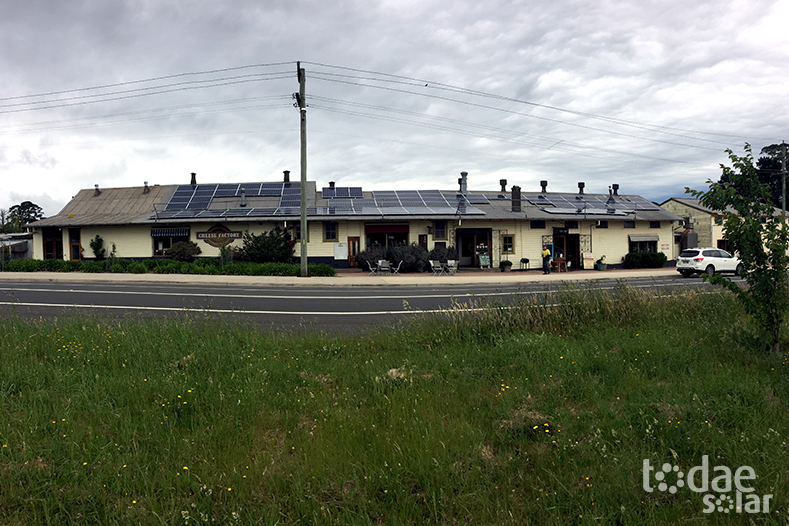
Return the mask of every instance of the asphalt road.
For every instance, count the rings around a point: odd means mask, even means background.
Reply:
[[[250,322],[260,327],[281,330],[316,330],[342,333],[355,332],[383,324],[407,322],[415,317],[449,308],[484,308],[492,302],[505,305],[525,296],[541,296],[564,286],[561,282],[537,282],[514,285],[447,285],[431,283],[419,286],[375,287],[356,286],[304,287],[245,286],[178,283],[62,282],[27,281],[23,279],[0,281],[0,315],[34,319],[56,320],[75,315],[89,315],[104,319],[190,318]],[[660,277],[604,279],[573,283],[574,287],[593,287],[611,291],[620,283],[657,290],[681,287],[713,287],[698,278],[685,279],[677,275],[665,275]]]

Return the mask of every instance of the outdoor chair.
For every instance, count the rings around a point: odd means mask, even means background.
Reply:
[[[398,267],[393,267],[391,268],[391,272],[394,276],[395,274],[399,275],[399,271],[401,267],[402,263],[402,260],[400,260],[400,261],[397,266]]]
[[[456,275],[458,270],[458,261],[456,260],[448,260],[446,266],[446,273],[450,275]]]
[[[379,275],[382,274],[389,274],[391,270],[390,262],[387,260],[379,260],[378,263],[378,271]]]
[[[368,267],[370,271],[368,275],[376,275],[377,273],[377,268],[373,268],[371,262],[368,261]]]
[[[527,271],[530,267],[529,266],[530,261],[529,258],[521,258],[520,261],[520,268],[523,269],[527,269]]]
[[[444,273],[444,270],[442,265],[439,261],[429,260],[433,274],[434,275],[440,275]]]

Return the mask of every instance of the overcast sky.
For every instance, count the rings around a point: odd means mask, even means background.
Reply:
[[[0,184],[0,209],[28,200],[43,206],[46,215],[55,215],[78,190],[86,188],[188,183],[192,171],[201,183],[279,181],[284,169],[299,177],[299,117],[291,96],[297,91],[296,60],[306,69],[309,180],[366,189],[456,189],[460,170],[469,172],[469,189],[496,190],[500,178],[527,191],[539,191],[539,180],[549,180],[549,191],[576,191],[581,180],[589,193],[605,193],[611,183],[619,183],[623,192],[661,201],[719,176],[727,147],[739,152],[748,141],[757,155],[762,147],[789,138],[789,120],[785,92],[789,79],[789,1],[527,1],[481,0],[289,1],[175,0],[106,1],[0,0]]]

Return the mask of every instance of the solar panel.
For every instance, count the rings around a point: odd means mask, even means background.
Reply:
[[[199,212],[198,217],[220,217],[224,214],[224,209],[207,209]]]
[[[322,198],[330,198],[335,197],[336,193],[336,189],[332,187],[324,187],[322,190]]]
[[[357,198],[362,198],[363,196],[363,192],[361,187],[349,187],[350,197]]]
[[[259,217],[264,216],[273,216],[276,212],[277,208],[267,207],[257,207],[259,208],[254,208],[250,210],[249,216]]]
[[[300,200],[290,199],[287,200],[283,198],[279,205],[281,207],[300,207]]]
[[[237,208],[233,209],[229,209],[224,213],[225,217],[238,217],[247,216],[251,209],[241,208]]]
[[[177,212],[174,216],[174,217],[178,218],[187,217],[196,217],[199,212],[200,211],[194,210],[185,210]]]
[[[348,187],[337,187],[336,190],[336,197],[346,197],[344,198],[350,197],[350,192]]]
[[[478,204],[488,204],[489,200],[483,195],[479,194],[467,194],[466,197],[469,203]]]

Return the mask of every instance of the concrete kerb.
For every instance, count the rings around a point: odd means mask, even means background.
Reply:
[[[313,277],[243,276],[163,274],[110,274],[39,272],[30,273],[16,272],[0,272],[0,282],[17,281],[44,282],[113,283],[147,283],[170,284],[184,283],[209,285],[291,287],[304,286],[319,287],[390,286],[428,286],[507,285],[511,286],[523,283],[604,280],[612,280],[628,278],[661,277],[676,275],[676,270],[672,267],[657,269],[636,269],[599,271],[577,271],[544,275],[539,272],[513,272],[507,273],[497,272],[461,271],[455,276],[434,276],[428,273],[411,275],[371,276],[361,272],[342,272],[333,277]]]

